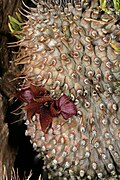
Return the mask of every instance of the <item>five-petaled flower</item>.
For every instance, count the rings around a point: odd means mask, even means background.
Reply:
[[[50,97],[49,93],[44,87],[40,86],[36,86],[31,84],[29,87],[23,88],[18,91],[16,95],[17,98],[26,103],[24,107],[23,108],[27,113],[27,117],[29,121],[35,114],[39,114],[41,127],[43,132],[45,132],[46,133],[48,129],[49,129],[52,122],[52,118],[55,117],[56,117],[61,114],[64,118],[65,119],[67,119],[77,114],[77,110],[76,107],[69,97],[64,94],[57,100],[54,100],[54,99]]]

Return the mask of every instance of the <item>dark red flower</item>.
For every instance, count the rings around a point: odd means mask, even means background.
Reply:
[[[48,94],[45,88],[38,86],[30,85],[30,87],[21,89],[16,95],[16,97],[22,101],[27,103],[23,108],[27,113],[27,118],[30,120],[34,114],[39,114],[40,122],[42,130],[46,133],[50,126],[52,121],[52,118],[58,116],[60,112],[56,109],[55,109],[54,105],[54,101]]]
[[[31,119],[34,114],[39,114],[39,118],[42,130],[46,133],[50,126],[52,122],[52,118],[58,116],[60,112],[55,109],[54,106],[54,101],[48,96],[44,96],[46,97],[39,98],[36,100],[35,100],[32,102],[26,105],[23,109],[27,111],[27,116],[29,120]]]
[[[52,99],[49,95],[47,90],[43,87],[42,86],[38,86],[30,85],[30,87],[20,89],[16,95],[17,98],[24,102],[26,102],[26,104],[23,108],[27,113],[27,117],[30,121],[32,119],[33,115],[38,114],[42,130],[46,133],[50,126],[52,122],[52,118],[55,117],[56,117],[61,114],[64,118],[65,119],[67,119],[77,114],[77,110],[76,107],[69,97],[64,94],[57,100]]]
[[[72,116],[77,114],[77,109],[75,105],[70,99],[67,95],[63,94],[57,101],[56,99],[56,106],[57,108],[60,112],[64,118],[64,119],[68,119],[68,118],[72,117]]]

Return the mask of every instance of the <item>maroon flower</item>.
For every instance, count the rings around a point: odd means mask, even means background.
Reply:
[[[64,94],[65,95],[63,95],[57,100],[56,101],[56,106],[57,108],[60,112],[64,118],[64,119],[68,119],[68,118],[72,117],[72,116],[77,114],[77,109],[74,103],[71,101],[69,97]]]
[[[58,116],[60,112],[56,110],[54,106],[54,102],[53,99],[52,99],[48,96],[43,96],[45,97],[41,97],[37,99],[35,99],[30,103],[26,105],[23,109],[27,111],[27,116],[29,120],[31,119],[33,115],[37,113],[38,115],[39,113],[39,118],[42,130],[46,133],[50,126],[52,122],[52,118]]]
[[[50,126],[52,122],[52,118],[58,116],[60,112],[55,109],[54,105],[54,101],[48,94],[45,88],[38,86],[30,85],[30,87],[19,90],[17,94],[16,93],[16,97],[22,101],[28,103],[22,108],[27,111],[27,117],[30,121],[32,117],[32,116],[36,114],[36,113],[39,114],[40,122],[42,130],[46,133]]]
[[[69,97],[64,94],[58,100],[54,100],[49,96],[48,92],[44,87],[40,86],[29,85],[31,87],[23,88],[17,92],[16,97],[22,101],[28,103],[22,108],[27,111],[27,116],[28,120],[32,120],[30,119],[34,116],[32,115],[38,114],[42,130],[46,133],[48,129],[49,129],[52,122],[52,118],[55,117],[56,117],[61,114],[64,118],[65,119],[67,119],[77,114],[77,110],[76,107]]]

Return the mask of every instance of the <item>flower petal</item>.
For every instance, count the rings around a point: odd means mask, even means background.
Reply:
[[[40,122],[42,131],[46,133],[50,127],[50,126],[52,122],[52,116],[50,114],[49,110],[46,110],[44,109],[40,111]]]
[[[68,103],[70,100],[70,98],[64,94],[60,97],[59,102],[59,106],[61,107]]]
[[[32,98],[34,98],[34,97],[30,89],[31,88],[25,88],[27,89],[23,89],[17,92],[17,94],[15,96],[19,99],[24,102],[30,103]]]
[[[24,93],[22,95],[23,98],[28,102],[30,102],[33,97],[33,95],[30,90],[28,90],[24,91]]]
[[[39,107],[40,105],[36,103],[31,103],[29,104],[28,104],[22,108],[27,111],[27,118],[30,120],[33,115],[39,110]]]
[[[34,95],[34,97],[38,97],[37,96],[39,97],[47,94],[47,91],[44,87],[40,86],[36,86],[32,84],[30,86],[31,91]]]
[[[37,98],[33,100],[38,103],[53,102],[53,99],[49,96],[43,96],[41,97],[37,99]]]
[[[71,117],[72,117],[72,116],[77,114],[77,110],[75,105],[72,103],[70,103],[61,107],[61,113],[65,119],[67,119]]]
[[[72,116],[77,114],[77,109],[75,105],[70,99],[69,97],[64,94],[65,95],[63,95],[56,101],[56,105],[58,109],[59,109],[61,113],[64,118],[64,119],[68,119],[68,118],[72,117]]]

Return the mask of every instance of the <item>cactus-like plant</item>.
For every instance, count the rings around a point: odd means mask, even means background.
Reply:
[[[24,102],[23,112],[25,113],[25,122],[27,126],[26,135],[31,136],[31,142],[35,149],[44,160],[44,168],[49,172],[49,179],[62,179],[66,180],[83,179],[106,179],[112,177],[115,179],[119,178],[120,168],[120,107],[120,100],[119,93],[116,89],[116,82],[119,86],[120,50],[120,33],[119,18],[108,12],[106,2],[108,1],[100,1],[79,0],[60,2],[54,0],[48,1],[31,1],[37,6],[33,8],[28,7],[23,3],[28,12],[25,16],[28,20],[22,24],[22,28],[17,35],[24,35],[15,45],[20,46],[19,56],[15,61],[16,65],[22,64],[24,66],[19,77],[24,77],[23,84],[15,96]],[[114,6],[118,12],[119,2],[114,1]]]

